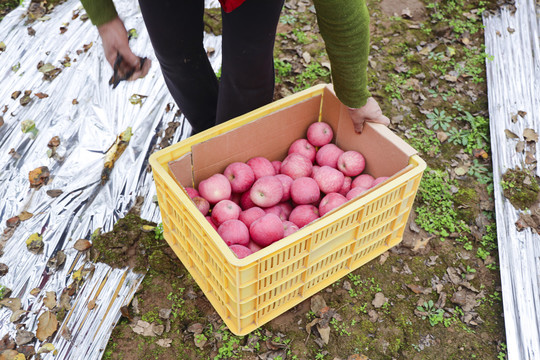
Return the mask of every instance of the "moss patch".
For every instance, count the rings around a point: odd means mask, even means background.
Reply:
[[[528,209],[538,201],[538,196],[540,191],[540,187],[534,174],[530,170],[517,168],[515,169],[508,169],[503,175],[501,185],[503,189],[503,195],[508,198],[512,205],[518,209]]]

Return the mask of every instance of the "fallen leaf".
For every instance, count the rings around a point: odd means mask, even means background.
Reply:
[[[317,328],[317,329],[321,337],[321,338],[326,346],[329,342],[330,332],[330,328],[328,325],[323,327],[321,327],[318,323]]]
[[[47,293],[46,291],[46,295],[43,300],[43,304],[50,310],[51,310],[57,305],[56,294],[56,293],[52,291],[48,291]]]
[[[171,347],[172,339],[166,338],[164,339],[160,339],[157,341],[156,342],[157,345],[166,348]]]
[[[527,115],[527,112],[521,110],[519,111],[518,111],[517,115],[518,115],[523,118]]]
[[[468,170],[469,169],[467,169],[463,167],[457,167],[454,171],[457,176],[462,176],[466,174]]]
[[[142,106],[143,103],[147,96],[138,94],[133,94],[129,99],[130,103],[134,105],[138,105]]]
[[[37,354],[54,352],[56,350],[54,345],[51,343],[45,343],[44,342],[37,352]]]
[[[35,36],[36,32],[35,29],[31,28],[33,27],[28,27],[27,30],[28,35],[31,36]]]
[[[14,323],[20,320],[24,314],[25,315],[27,312],[28,311],[21,309],[14,311],[11,316],[10,319],[11,322]]]
[[[29,177],[30,187],[34,187],[37,188],[44,184],[48,182],[50,175],[49,169],[45,166],[41,166],[29,172]]]
[[[19,216],[15,216],[13,217],[12,217],[7,220],[6,221],[6,226],[9,227],[16,227],[20,224],[20,220],[21,221]]]
[[[322,309],[323,309],[328,306],[327,305],[324,299],[321,295],[316,295],[311,298],[311,311],[317,315],[318,316],[319,316]]]
[[[0,277],[3,276],[4,276],[8,273],[9,269],[9,268],[6,264],[2,263],[0,263]]]
[[[529,142],[537,142],[538,140],[538,135],[535,130],[530,128],[525,128],[527,129],[524,129],[523,135],[526,141]]]
[[[62,250],[59,250],[55,255],[51,257],[47,263],[48,267],[54,270],[58,270],[64,263],[66,259],[66,255],[65,254]]]
[[[59,136],[53,136],[49,142],[48,142],[47,146],[50,148],[55,148],[59,146],[60,144],[60,140]]]
[[[523,153],[525,149],[526,143],[525,141],[521,141],[521,140],[517,142],[516,147],[516,152],[521,153]]]
[[[68,29],[67,27],[63,26],[62,26],[58,29],[60,29],[60,34],[64,34]]]
[[[20,96],[21,92],[22,91],[14,91],[11,96],[12,99],[15,100]]]
[[[487,152],[483,149],[473,149],[473,153],[474,157],[479,158],[487,159],[489,156]]]
[[[61,330],[61,335],[65,340],[70,341],[71,341],[72,337],[71,332],[65,325]]]
[[[6,298],[1,300],[0,301],[0,306],[6,307],[13,311],[17,311],[17,310],[21,309],[22,304],[20,299],[18,298]]]
[[[143,225],[142,227],[142,231],[147,233],[155,231],[156,226],[147,225]]]
[[[84,52],[87,52],[91,47],[92,49],[93,43],[93,42],[88,43],[90,44],[85,44],[83,47]]]
[[[58,326],[58,322],[55,315],[48,310],[39,316],[38,320],[38,324],[36,333],[36,337],[41,341],[44,341],[56,331]]]
[[[59,196],[63,193],[63,191],[59,189],[51,189],[46,191],[46,194],[52,198],[55,198]]]
[[[514,31],[516,30],[510,27],[507,27],[508,32],[512,34],[512,33],[516,32]]]
[[[195,334],[201,334],[203,331],[203,325],[199,323],[195,323],[191,325],[187,328],[188,333],[189,332],[191,332]]]
[[[129,312],[129,308],[127,306],[123,306],[120,308],[121,314],[121,315],[125,317],[131,321],[132,319],[132,318]]]
[[[73,99],[72,102],[73,105],[77,105],[79,103],[77,99]]]
[[[35,254],[39,254],[43,248],[44,244],[43,243],[42,237],[39,233],[34,233],[30,235],[26,241],[27,249],[31,252]]]
[[[115,163],[122,154],[129,144],[129,142],[133,134],[132,132],[132,128],[128,127],[125,131],[118,135],[115,141],[108,150],[105,155],[104,167],[102,171],[101,178],[101,184],[104,185],[113,169]]]
[[[536,162],[535,153],[531,151],[526,151],[525,163],[529,165],[534,163]]]
[[[40,92],[38,93],[33,94],[40,99],[43,99],[48,97],[50,95],[43,93]]]
[[[72,279],[75,281],[82,280],[82,268],[78,269],[80,270],[75,271],[72,275]]]
[[[18,216],[21,221],[25,221],[33,217],[33,214],[26,211],[22,211]]]
[[[514,123],[516,123],[518,120],[517,114],[515,114],[511,116],[511,121]]]
[[[41,291],[41,289],[39,288],[35,288],[31,290],[30,293],[33,296],[37,296]]]
[[[34,338],[34,334],[32,332],[22,329],[18,329],[16,334],[15,339],[16,344],[20,346],[23,345],[30,343]]]
[[[520,137],[513,132],[507,129],[504,130],[504,131],[506,135],[507,138],[515,139]]]
[[[80,239],[76,241],[74,245],[74,248],[79,251],[84,251],[92,247],[92,243],[89,241],[85,239]]]
[[[0,43],[0,52],[2,52],[6,50],[6,45],[3,41],[1,42]]]

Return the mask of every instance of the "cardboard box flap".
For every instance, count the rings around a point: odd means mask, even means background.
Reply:
[[[172,174],[173,178],[177,181],[177,183],[185,187],[193,187],[192,162],[192,153],[188,153],[177,159],[168,163],[169,170]]]
[[[231,162],[247,162],[251,157],[263,156],[271,160],[282,160],[286,157],[289,147],[295,140],[306,137],[307,126],[312,123],[318,121],[322,96],[313,97],[289,107],[284,108],[239,127],[201,143],[195,144],[192,148],[194,169],[193,167],[194,183],[196,184],[216,173],[222,173]]]

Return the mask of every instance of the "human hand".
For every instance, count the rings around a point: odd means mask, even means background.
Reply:
[[[371,122],[379,123],[388,126],[390,122],[389,118],[382,114],[382,110],[376,100],[371,96],[367,101],[366,105],[360,108],[348,108],[349,114],[353,122],[354,128],[357,133],[361,133],[363,129],[364,125],[366,121]]]
[[[110,65],[114,68],[117,57],[119,54],[123,60],[118,65],[118,76],[124,79],[126,74],[132,73],[130,77],[126,80],[135,80],[143,77],[148,73],[151,63],[149,59],[143,62],[141,67],[141,59],[132,52],[129,46],[128,35],[123,23],[119,17],[118,17],[98,27],[99,34],[102,39],[105,56]]]

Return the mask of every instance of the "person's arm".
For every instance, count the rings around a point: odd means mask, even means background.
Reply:
[[[369,14],[365,0],[314,0],[319,28],[324,41],[331,64],[333,85],[337,96],[343,104],[349,107],[349,113],[354,123],[356,131],[361,132],[365,121],[379,122],[388,125],[389,121],[383,114],[379,106],[368,90],[367,85],[367,67],[370,44],[369,33]]]
[[[94,25],[98,27],[112,20],[118,16],[115,6],[112,0],[81,0],[81,2],[86,11],[88,16]]]
[[[120,74],[125,74],[131,69],[136,69],[128,80],[134,80],[145,76],[148,72],[151,64],[150,60],[145,61],[141,69],[139,57],[132,52],[129,46],[128,34],[121,19],[118,16],[116,9],[112,0],[80,0],[93,24],[97,26],[103,45],[105,56],[112,68],[118,55],[122,55],[123,61],[119,70]]]

